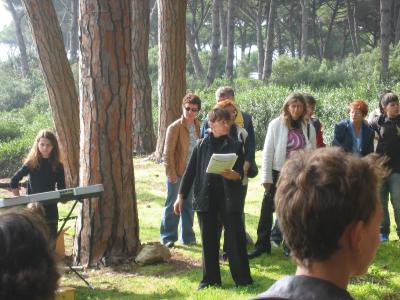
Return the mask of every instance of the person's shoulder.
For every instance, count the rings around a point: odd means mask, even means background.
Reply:
[[[269,299],[294,299],[301,300],[305,299],[346,300],[351,300],[353,299],[349,293],[345,290],[340,288],[331,282],[314,277],[299,275],[295,276],[286,276],[280,279],[276,282],[265,292],[257,296],[254,300]]]
[[[350,125],[350,121],[349,119],[346,119],[342,120],[335,124],[335,127],[340,128],[344,128],[349,126]]]
[[[182,125],[182,118],[180,118],[176,120],[171,123],[168,127],[168,129],[171,129],[176,128]]]

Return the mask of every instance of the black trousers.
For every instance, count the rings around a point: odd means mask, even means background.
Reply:
[[[245,231],[242,216],[242,212],[232,213],[228,213],[223,206],[221,199],[216,199],[218,194],[210,198],[210,206],[208,212],[197,212],[201,234],[202,244],[202,261],[203,277],[200,284],[206,285],[221,284],[221,280],[219,260],[220,238],[221,235],[220,226],[221,221],[225,229],[226,245],[226,250],[228,254],[230,271],[233,279],[236,285],[245,285],[253,282],[250,273],[249,263],[247,255]]]
[[[264,193],[258,226],[257,231],[257,240],[255,245],[255,249],[258,249],[264,251],[271,251],[271,233],[273,220],[274,204],[274,199],[276,191],[276,184],[279,177],[279,172],[274,170],[273,171],[273,183],[269,191]]]
[[[47,225],[49,229],[50,241],[55,242],[57,238],[58,218],[58,210],[57,203],[52,203],[54,204],[47,204],[43,205],[45,212],[45,218]]]

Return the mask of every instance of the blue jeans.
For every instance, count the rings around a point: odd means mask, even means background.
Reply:
[[[390,233],[390,222],[388,206],[389,198],[390,193],[390,198],[393,208],[395,221],[397,226],[397,233],[400,238],[400,173],[393,173],[387,177],[384,181],[382,185],[381,192],[381,200],[383,211],[383,219],[381,225],[381,233],[387,235]]]
[[[193,220],[194,214],[192,204],[193,191],[191,189],[189,193],[184,199],[182,211],[180,216],[175,215],[173,208],[174,203],[177,197],[181,181],[181,177],[177,177],[177,183],[172,183],[167,180],[167,196],[163,210],[160,229],[160,239],[162,244],[166,244],[172,242],[176,242],[178,239],[178,226],[179,224],[180,237],[180,241],[185,244],[196,243],[195,235],[193,228]]]

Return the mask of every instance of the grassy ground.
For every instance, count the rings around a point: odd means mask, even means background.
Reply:
[[[230,274],[228,264],[221,261],[222,287],[197,291],[198,282],[201,278],[201,245],[189,246],[178,245],[172,249],[172,258],[169,263],[140,267],[133,262],[116,268],[89,269],[81,272],[85,277],[96,289],[91,290],[78,278],[74,274],[67,272],[62,276],[61,285],[77,287],[77,299],[207,299],[248,299],[267,289],[274,281],[284,275],[293,273],[295,269],[294,265],[290,258],[286,258],[280,248],[273,248],[270,256],[264,255],[250,262],[252,276],[255,282],[251,287],[241,288],[236,288]],[[382,244],[375,260],[369,269],[366,275],[352,280],[349,289],[352,295],[357,299],[400,299],[400,263],[399,259],[400,243],[394,233],[390,237],[390,242]],[[145,159],[139,158],[134,161],[140,225],[140,238],[142,243],[159,240],[159,227],[165,192],[165,175],[163,167]],[[245,209],[247,230],[255,240],[256,230],[262,197],[262,191],[258,178],[250,180]],[[71,238],[73,232],[74,221],[69,221],[70,228],[67,232],[67,254],[70,250]],[[65,215],[71,203],[60,205],[60,213]],[[195,231],[199,239],[199,227],[195,218]],[[0,198],[4,195],[0,190]],[[392,226],[392,232],[396,232]]]

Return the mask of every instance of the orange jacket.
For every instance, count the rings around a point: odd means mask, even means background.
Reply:
[[[186,125],[185,119],[182,117],[168,126],[166,136],[164,148],[163,159],[166,170],[166,174],[168,177],[175,176],[182,176],[184,172],[186,167],[186,163],[188,159],[189,137],[189,131]],[[198,120],[194,120],[196,140],[200,137],[200,125]]]

